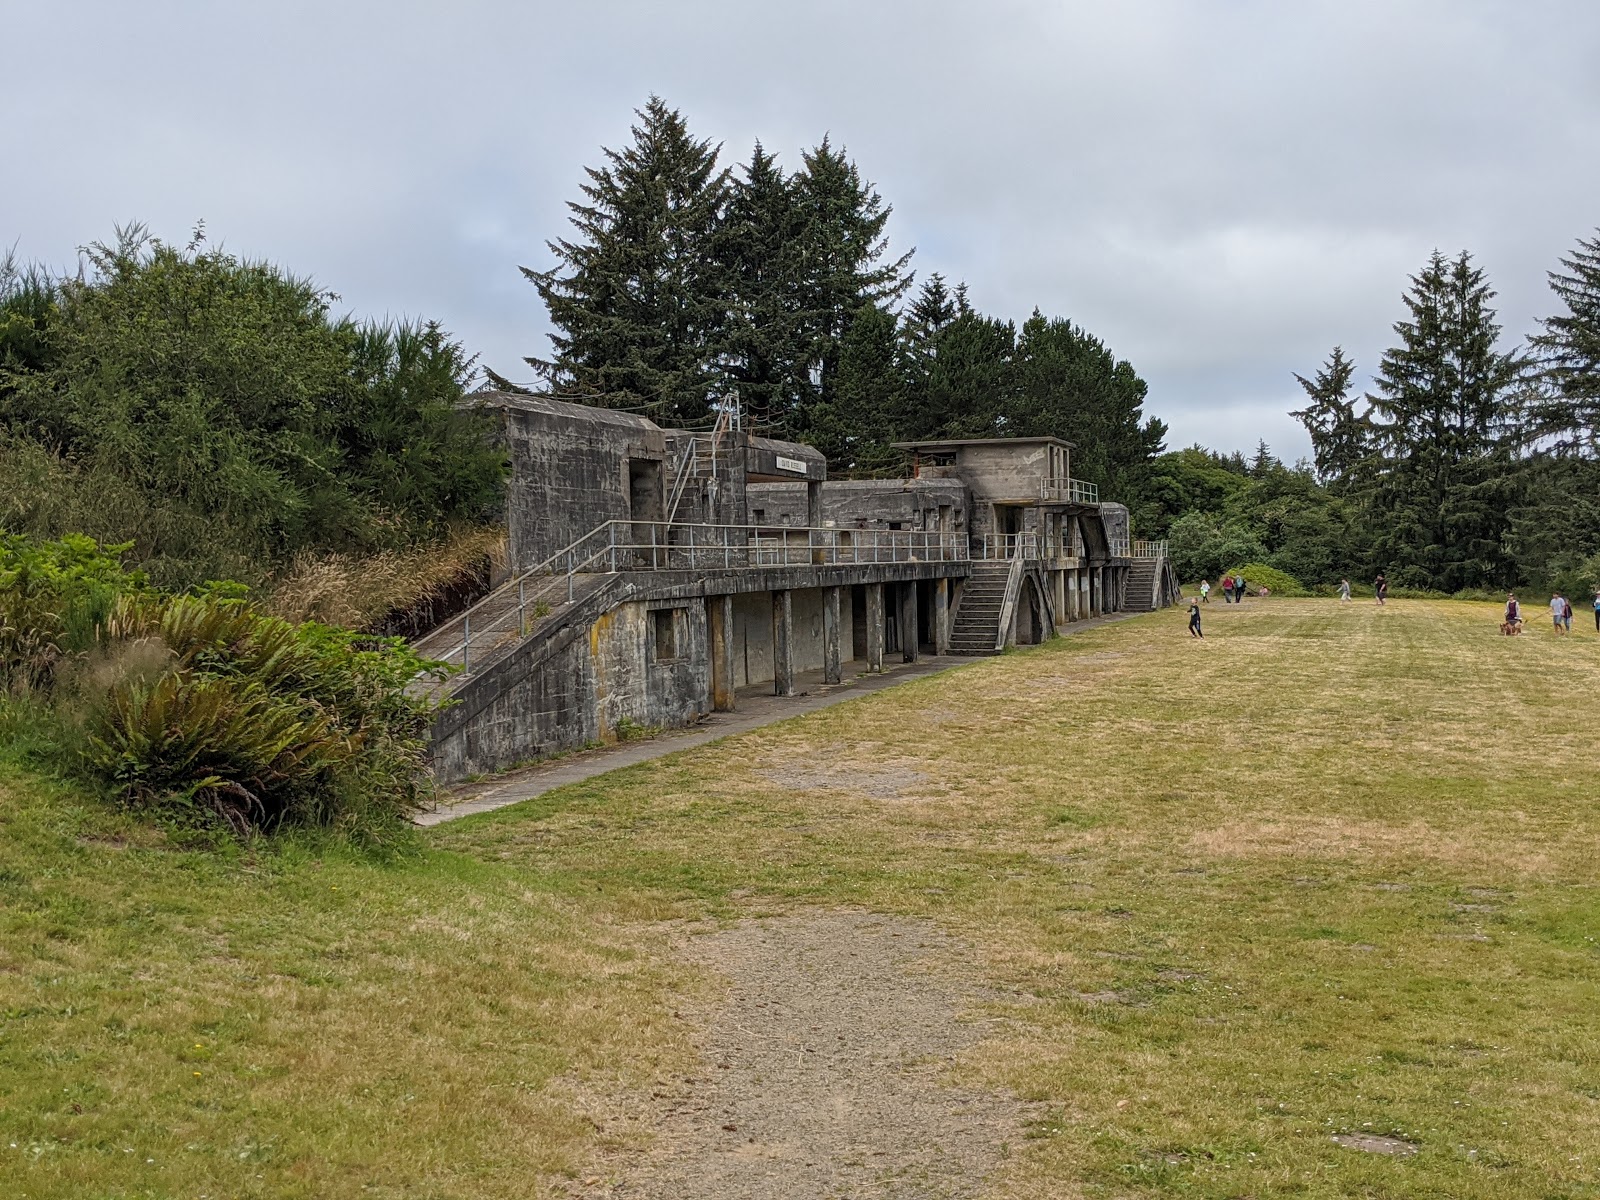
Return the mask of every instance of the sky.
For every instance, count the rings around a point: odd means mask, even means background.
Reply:
[[[656,92],[738,162],[758,139],[792,169],[824,134],[845,148],[894,209],[887,232],[896,252],[915,247],[914,269],[966,281],[979,309],[1021,321],[1036,307],[1093,331],[1150,383],[1146,411],[1170,425],[1168,444],[1251,450],[1263,439],[1288,461],[1310,450],[1290,411],[1303,400],[1292,373],[1310,374],[1337,342],[1357,361],[1361,386],[1392,338],[1407,281],[1433,251],[1470,250],[1494,284],[1508,343],[1523,339],[1553,307],[1545,273],[1600,224],[1600,11],[1594,0],[1251,2],[1243,0],[770,0],[472,0],[243,4],[0,0],[7,117],[0,124],[0,249],[59,268],[74,265],[76,249],[133,220],[178,243],[202,220],[212,241],[316,279],[358,315],[437,318],[499,373],[525,379],[524,354],[544,352],[548,322],[519,265],[547,268],[585,168],[628,140],[634,109]]]

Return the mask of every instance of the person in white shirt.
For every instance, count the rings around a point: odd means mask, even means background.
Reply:
[[[1339,599],[1341,603],[1347,603],[1351,602],[1351,586],[1348,579],[1341,579],[1339,587]]]
[[[1566,604],[1564,597],[1558,592],[1551,598],[1550,607],[1552,613],[1555,631],[1559,634],[1565,632],[1564,623]]]

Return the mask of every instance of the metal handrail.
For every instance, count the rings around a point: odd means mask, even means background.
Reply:
[[[1090,482],[1067,477],[1041,476],[1039,493],[1041,501],[1092,504],[1099,504],[1098,485]]]
[[[438,656],[444,662],[458,661],[470,671],[473,641],[503,644],[508,637],[527,635],[529,610],[574,600],[577,576],[637,571],[729,570],[778,566],[970,561],[971,555],[966,533],[944,531],[714,525],[614,520],[607,522],[481,600],[461,616],[461,642]],[[484,609],[514,583],[518,602],[491,619]]]
[[[1158,559],[1166,557],[1168,544],[1166,540],[1155,541],[1133,540],[1130,547],[1130,556],[1137,559]]]

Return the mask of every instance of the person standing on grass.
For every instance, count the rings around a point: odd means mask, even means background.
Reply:
[[[1221,581],[1221,586],[1223,590],[1225,603],[1231,603],[1233,586],[1232,574],[1225,574]]]
[[[1351,586],[1347,578],[1342,578],[1339,585],[1339,590],[1338,597],[1341,603],[1349,603],[1352,601],[1351,590]]]
[[[1550,607],[1553,619],[1554,629],[1558,635],[1564,632],[1563,623],[1564,611],[1566,606],[1564,599],[1558,591],[1553,596],[1550,602]]]
[[[1563,597],[1563,629],[1566,634],[1570,634],[1573,611],[1570,601]]]
[[[1189,599],[1189,622],[1188,626],[1191,637],[1203,638],[1201,626],[1201,612],[1198,599]]]
[[[1245,598],[1248,585],[1242,574],[1235,574],[1235,593],[1236,603],[1242,604],[1244,598]]]
[[[1200,598],[1201,603],[1208,603],[1208,599],[1211,588],[1208,580],[1203,580],[1199,586]],[[1596,596],[1600,596],[1599,592]],[[1596,612],[1600,612],[1599,608]]]
[[[1600,633],[1600,589],[1596,589],[1593,605],[1595,618],[1596,631]]]
[[[1375,578],[1375,600],[1377,604],[1381,606],[1386,604],[1386,600],[1388,589],[1388,584],[1385,576],[1381,573]]]
[[[1521,622],[1520,605],[1514,594],[1508,594],[1505,612],[1505,623],[1513,628]]]

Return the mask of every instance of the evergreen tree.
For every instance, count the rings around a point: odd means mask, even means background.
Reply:
[[[547,242],[559,265],[546,271],[522,270],[538,290],[558,331],[551,335],[553,355],[526,359],[555,392],[593,404],[639,410],[672,425],[706,419],[727,344],[726,289],[717,251],[729,175],[717,167],[719,146],[692,138],[682,114],[654,95],[637,114],[632,144],[623,150],[604,150],[608,166],[586,169],[585,202],[569,202],[577,238]]]
[[[1100,340],[1064,318],[1046,318],[1036,309],[1022,328],[1016,348],[1015,397],[1006,421],[995,425],[996,431],[1017,435],[1055,435],[1075,443],[1072,474],[1101,486],[1107,496],[1133,501],[1143,486],[1149,462],[1161,450],[1167,427],[1156,418],[1143,418],[1142,407],[1148,389],[1129,363],[1118,359]]]
[[[812,415],[812,442],[828,456],[831,472],[860,475],[897,467],[901,457],[889,444],[900,437],[903,429],[905,380],[900,350],[899,323],[894,313],[876,304],[862,305],[843,340],[832,400],[819,404]]]
[[[969,309],[959,313],[931,341],[930,352],[912,365],[908,372],[904,411],[899,423],[903,440],[1007,435],[1014,407],[1016,330],[1011,322],[985,316]]]
[[[1600,458],[1600,237],[1580,241],[1577,250],[1560,260],[1566,271],[1549,273],[1550,285],[1566,312],[1542,321],[1544,332],[1529,339],[1541,364],[1546,391],[1535,402],[1530,434],[1551,440],[1557,453],[1572,452],[1587,458]]]
[[[1404,298],[1411,317],[1394,325],[1401,344],[1385,352],[1370,401],[1376,444],[1384,457],[1370,491],[1379,568],[1387,567],[1394,582],[1451,590],[1507,583],[1511,570],[1502,546],[1509,457],[1505,434],[1512,393],[1522,373],[1520,358],[1497,350],[1500,330],[1489,302],[1494,294],[1466,251],[1452,261],[1435,251]]]
[[[1298,373],[1294,376],[1310,399],[1307,406],[1290,414],[1304,425],[1311,438],[1318,478],[1333,489],[1342,491],[1349,487],[1370,452],[1370,425],[1355,409],[1355,401],[1348,396],[1355,365],[1345,356],[1341,346],[1335,346],[1326,362],[1310,380]]]
[[[808,393],[786,423],[789,433],[802,436],[811,428],[812,408],[823,406],[837,412],[835,393],[844,338],[863,306],[888,307],[900,298],[912,282],[906,269],[912,252],[891,259],[884,230],[892,210],[841,149],[836,151],[825,137],[821,144],[804,155],[804,165],[792,181],[802,224],[799,249],[802,262],[800,304],[808,342]]]
[[[743,402],[748,420],[756,428],[781,426],[800,408],[809,391],[810,335],[802,288],[804,222],[793,183],[758,141],[748,163],[732,185],[719,237],[719,256],[728,287],[727,371]]]

